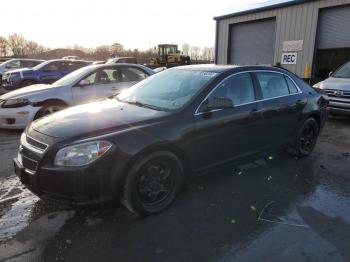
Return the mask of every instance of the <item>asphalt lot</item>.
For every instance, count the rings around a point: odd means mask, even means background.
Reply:
[[[199,177],[188,179],[184,191],[173,205],[164,212],[155,216],[140,218],[117,206],[110,206],[103,208],[72,208],[42,201],[23,188],[13,173],[11,160],[17,153],[19,132],[7,131],[0,131],[0,261],[350,261],[350,157],[343,153],[350,152],[350,121],[345,119],[330,119],[325,128],[311,157],[304,159],[297,159],[286,154],[277,154],[234,168],[230,167]]]

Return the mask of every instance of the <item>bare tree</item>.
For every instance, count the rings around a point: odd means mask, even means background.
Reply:
[[[120,55],[120,54],[123,50],[124,49],[123,45],[122,45],[118,43],[115,43],[111,45],[111,50],[112,54],[116,56],[116,55]]]
[[[1,36],[0,37],[0,55],[5,56],[7,56],[8,43],[6,38]]]
[[[182,51],[184,55],[189,55],[190,47],[190,45],[186,43],[185,42],[182,46]]]
[[[15,33],[15,34],[10,35],[8,38],[8,44],[13,54],[13,55],[18,56],[25,55],[26,53],[26,48],[27,40],[22,36]]]
[[[200,56],[200,48],[197,46],[192,46],[190,50],[190,54],[192,55],[190,55],[192,60],[198,60]]]

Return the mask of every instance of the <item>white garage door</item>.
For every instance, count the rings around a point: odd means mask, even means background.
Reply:
[[[350,6],[344,6],[340,7],[332,8],[321,10],[319,15],[318,32],[318,41],[317,48],[320,49],[348,48],[350,47]]]
[[[246,65],[265,64],[273,64],[274,56],[275,35],[276,27],[276,23],[275,19],[268,19],[270,20],[259,21],[240,24],[235,24],[231,25],[230,29],[229,54],[229,63],[232,64]]]

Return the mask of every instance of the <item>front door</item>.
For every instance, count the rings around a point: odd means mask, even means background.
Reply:
[[[216,88],[202,104],[195,116],[196,126],[197,132],[192,145],[192,149],[195,156],[195,164],[198,169],[206,168],[234,160],[236,158],[245,156],[253,153],[257,151],[262,143],[260,139],[261,126],[263,125],[262,117],[260,113],[260,103],[256,101],[257,93],[252,80],[252,75],[249,73],[240,73],[229,77],[219,84]],[[211,112],[206,112],[206,103],[212,99],[217,99],[227,98],[233,101],[233,107],[224,109],[211,110]]]
[[[98,69],[80,81],[79,83],[72,87],[73,100],[75,104],[80,104],[104,99],[113,95],[124,86],[124,83],[120,81],[120,70],[116,67],[109,68],[104,68]]]

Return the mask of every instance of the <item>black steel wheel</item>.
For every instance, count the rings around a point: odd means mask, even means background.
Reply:
[[[126,178],[122,200],[123,204],[132,212],[142,215],[148,215],[160,212],[170,205],[174,200],[182,185],[184,175],[182,165],[178,158],[170,152],[160,151],[141,158],[134,164]]]
[[[319,127],[317,121],[313,118],[309,118],[304,122],[299,130],[297,139],[296,144],[296,151],[297,155],[301,157],[305,156],[309,156],[312,152],[317,142],[318,137],[319,133]]]

